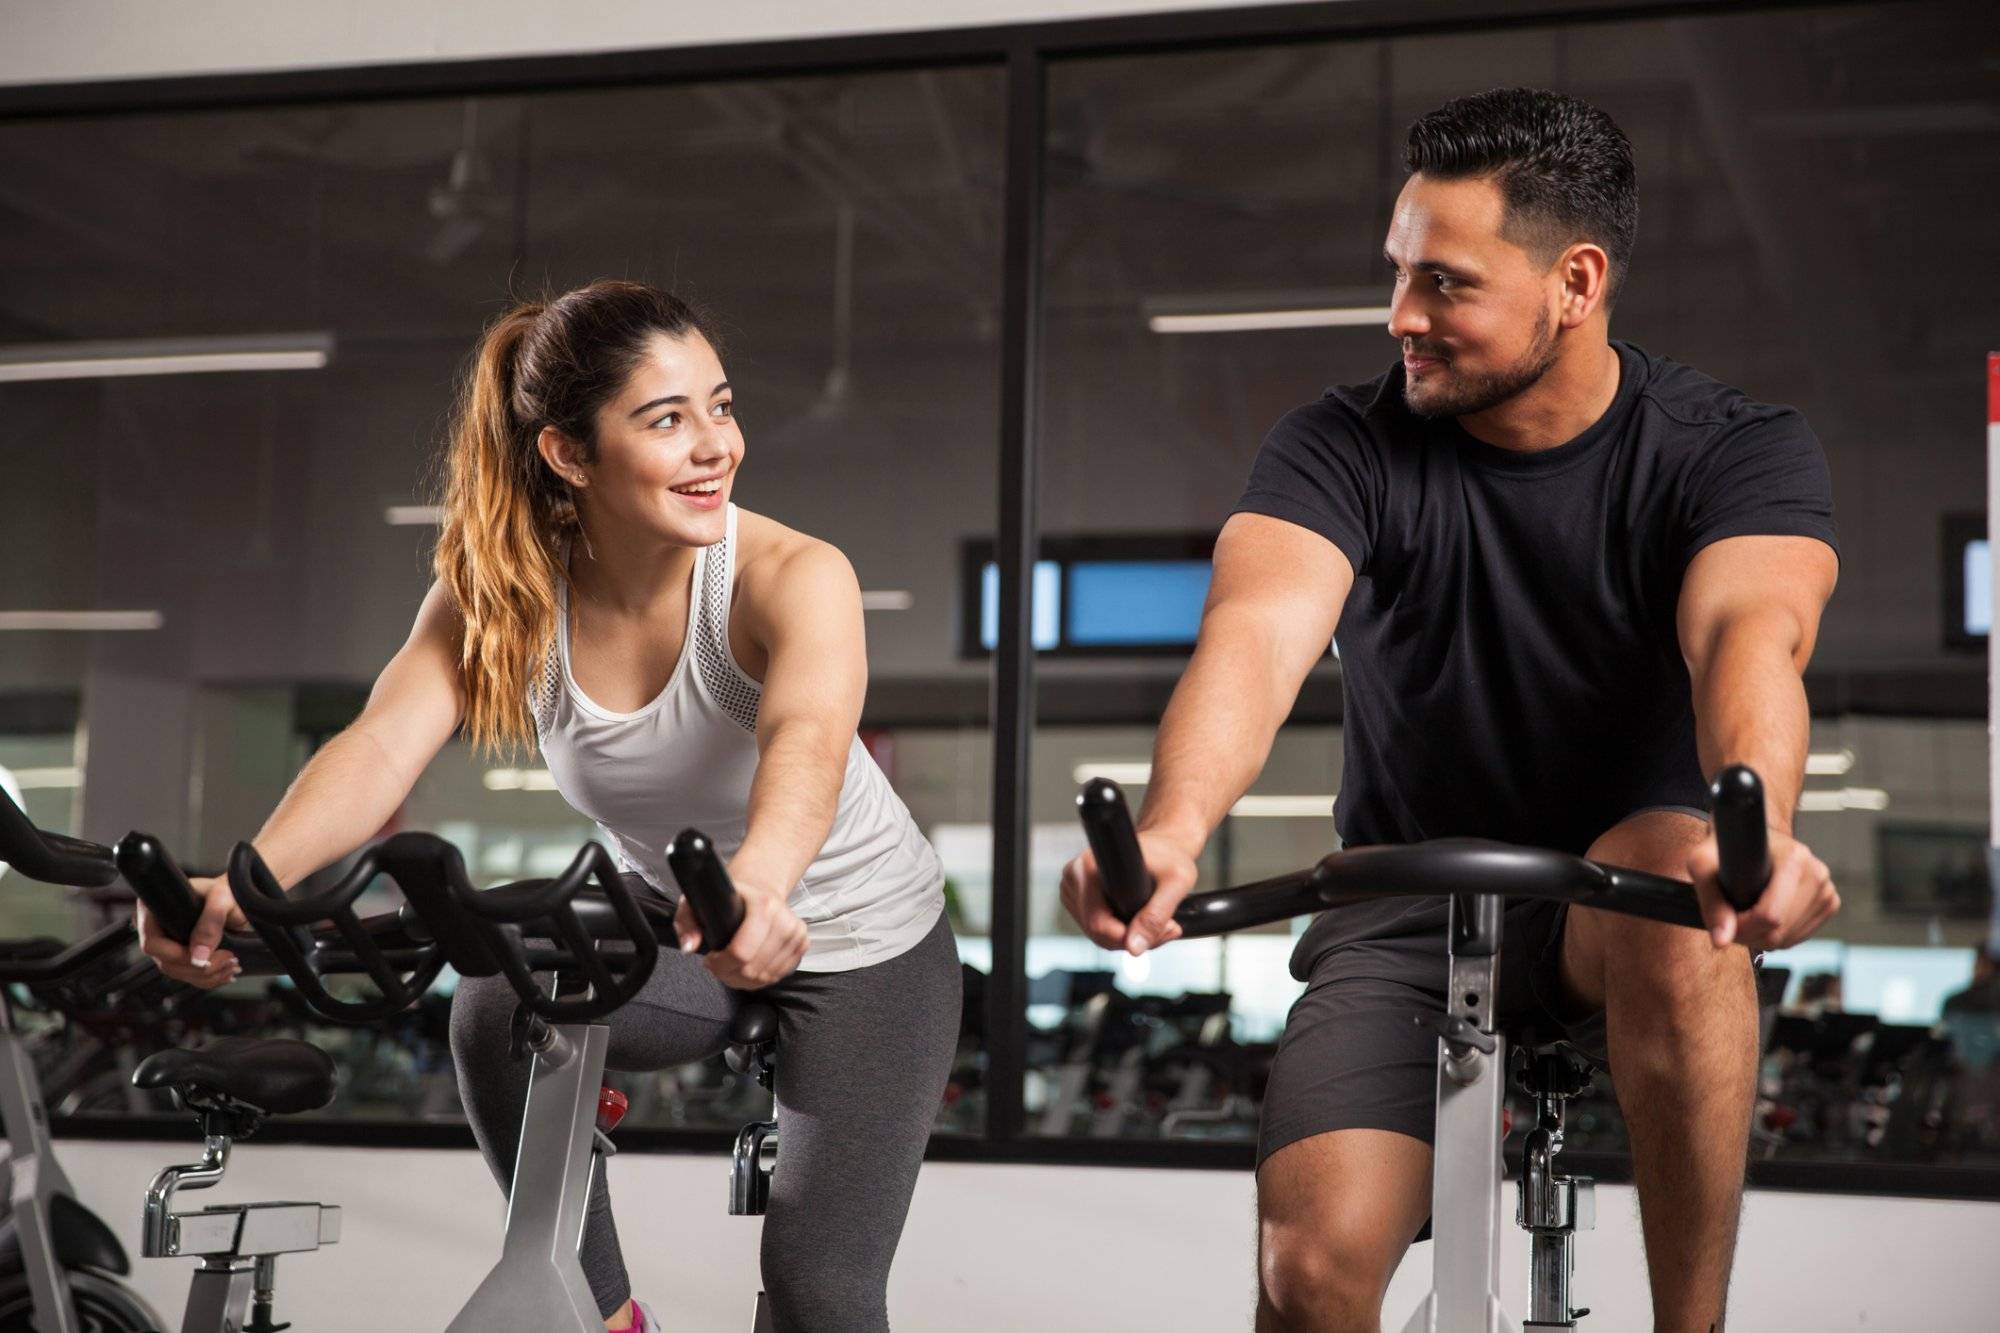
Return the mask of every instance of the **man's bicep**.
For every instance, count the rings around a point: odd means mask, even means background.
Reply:
[[[1240,512],[1229,519],[1217,541],[1213,577],[1204,614],[1204,630],[1211,621],[1251,617],[1269,638],[1286,669],[1301,677],[1328,649],[1354,578],[1352,564],[1338,546],[1320,534],[1286,520]]]
[[[1823,608],[1837,580],[1838,559],[1830,545],[1814,537],[1749,535],[1728,537],[1705,546],[1691,559],[1684,577],[1677,610],[1677,628],[1684,656],[1697,672],[1724,627],[1745,616],[1766,620],[1793,640],[1786,645],[1801,668],[1813,649]]]

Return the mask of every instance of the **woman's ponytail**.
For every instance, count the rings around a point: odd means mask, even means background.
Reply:
[[[457,419],[446,453],[440,535],[434,562],[436,575],[450,590],[464,623],[460,671],[466,699],[465,734],[477,746],[498,754],[533,744],[534,735],[527,701],[533,666],[545,654],[556,630],[559,530],[574,514],[548,474],[532,439],[514,404],[515,381],[521,350],[544,310],[528,303],[510,310],[487,329],[463,386]]]

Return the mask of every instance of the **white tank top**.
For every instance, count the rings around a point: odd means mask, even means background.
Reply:
[[[682,828],[699,828],[727,860],[743,843],[751,785],[759,757],[755,732],[762,687],[739,668],[727,644],[738,511],[729,505],[724,540],[696,552],[685,641],[679,660],[662,693],[636,713],[605,710],[582,693],[571,670],[566,581],[558,580],[558,633],[530,699],[542,752],[558,790],[574,808],[598,823],[626,866],[672,900],[680,895],[663,852]],[[857,736],[850,747],[836,814],[826,841],[788,900],[809,931],[802,971],[846,971],[891,959],[923,939],[943,909],[942,864]]]

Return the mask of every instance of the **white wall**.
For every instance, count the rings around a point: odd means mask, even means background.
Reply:
[[[1253,1299],[1253,1185],[1249,1173],[931,1164],[925,1167],[891,1282],[891,1311],[898,1329],[967,1332],[1219,1333],[1249,1327]],[[316,1198],[343,1204],[345,1233],[337,1248],[281,1264],[279,1316],[309,1327],[319,1311],[340,1310],[342,1329],[440,1329],[497,1254],[500,1219],[498,1192],[472,1152],[265,1147],[249,1144],[232,1164],[223,1199]],[[1999,1293],[1991,1263],[2000,1235],[2000,1205],[1758,1192],[1748,1199],[1731,1306],[1733,1328],[1958,1333],[1992,1330]],[[677,1330],[747,1328],[749,1295],[756,1287],[757,1222],[725,1217],[726,1165],[721,1158],[625,1154],[614,1167],[618,1224],[637,1292]],[[1578,1288],[1590,1333],[1647,1333],[1651,1326],[1633,1194],[1621,1186],[1599,1191],[1599,1227],[1582,1240]],[[80,1194],[133,1243],[146,1180],[186,1145],[68,1142],[59,1148]],[[1430,1246],[1416,1247],[1391,1286],[1385,1321],[1393,1333],[1426,1287]],[[187,1264],[139,1260],[141,1288],[171,1321],[184,1297]],[[1525,1299],[1526,1241],[1510,1228],[1509,1299],[1518,1319]]]
[[[634,3],[630,0],[575,0],[560,6],[532,0],[349,0],[311,5],[270,4],[257,0],[204,0],[199,5],[155,3],[145,0],[8,0],[0,9],[6,40],[0,43],[0,83],[17,84],[622,50],[875,33],[1229,7],[1212,0],[893,0],[760,0],[753,4]]]

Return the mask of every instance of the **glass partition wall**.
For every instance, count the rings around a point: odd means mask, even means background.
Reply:
[[[1813,942],[1773,957],[1755,1168],[1784,1183],[1984,1194],[2000,1179],[1983,631],[1964,544],[1983,527],[1978,416],[2000,167],[1982,61],[1983,7],[1965,0],[1579,17],[1527,3],[1503,25],[1423,21],[1365,1],[1267,10],[878,41],[866,69],[816,65],[812,43],[710,61],[698,51],[537,82],[532,67],[463,88],[440,66],[424,96],[298,99],[279,78],[228,105],[0,119],[0,334],[7,342],[310,334],[332,341],[321,371],[0,385],[14,495],[0,609],[157,609],[153,632],[0,634],[0,765],[73,784],[24,792],[38,821],[108,841],[136,823],[213,860],[253,828],[315,745],[353,716],[427,585],[429,468],[460,364],[482,324],[515,298],[610,274],[674,285],[719,315],[749,449],[738,500],[842,547],[867,590],[871,681],[863,738],[941,855],[967,986],[962,1054],[939,1117],[938,1153],[1009,1159],[1247,1165],[1272,1045],[1299,986],[1286,967],[1297,926],[1182,943],[1135,961],[1095,950],[1059,908],[1056,873],[1082,844],[1071,802],[1081,776],[1107,772],[1142,796],[1155,726],[1187,659],[1211,547],[1267,427],[1329,384],[1367,381],[1393,361],[1381,247],[1409,121],[1453,96],[1507,83],[1559,88],[1604,106],[1634,140],[1641,177],[1641,240],[1615,333],[1808,416],[1833,466],[1844,571],[1808,677],[1813,757],[1798,833],[1834,867],[1846,908]],[[1296,869],[1337,846],[1330,810],[1341,781],[1341,666],[1333,651],[1314,670],[1261,778],[1203,855],[1204,886]],[[531,757],[500,762],[453,743],[398,817],[452,838],[486,881],[544,872],[589,834]],[[346,1038],[357,1089],[335,1112],[404,1127],[457,1116],[440,1044],[443,998],[394,1035]],[[706,1143],[753,1107],[752,1094],[711,1066],[633,1083],[640,1143]],[[1624,1132],[1604,1086],[1572,1119],[1571,1145],[1612,1177]],[[285,994],[235,986],[192,1028],[293,1021]],[[83,1131],[133,1108],[105,1082],[60,1103]],[[1889,256],[1955,255],[1949,299]],[[1039,535],[1033,575],[1008,566],[1008,514]],[[69,909],[17,905],[10,875],[0,899],[26,934]],[[1018,591],[1033,601],[1018,632],[1001,605]],[[1025,675],[1033,708],[995,707]]]
[[[1930,302],[1880,257],[1935,243],[1934,207],[2000,168],[1982,95],[1972,6],[1807,9],[1094,56],[1053,63],[1048,88],[1042,468],[1037,510],[1046,545],[1164,533],[1213,536],[1233,507],[1265,429],[1328,385],[1370,381],[1397,359],[1385,329],[1390,283],[1381,251],[1409,122],[1454,96],[1500,85],[1552,86],[1604,107],[1632,138],[1640,174],[1641,238],[1613,334],[1807,414],[1833,465],[1844,569],[1809,676],[1814,752],[1798,834],[1834,867],[1845,908],[1816,938],[1767,962],[1772,1002],[1755,1158],[1788,1162],[1995,1164],[1990,930],[1983,646],[1939,623],[1941,531],[1982,485],[1977,421],[1987,305]],[[1187,655],[1121,656],[1115,645],[1089,658],[1046,652],[1037,663],[1025,1105],[1030,1132],[1072,1138],[1252,1141],[1274,1038],[1300,985],[1286,968],[1297,926],[1172,945],[1137,960],[1096,950],[1059,909],[1055,871],[1082,846],[1069,801],[1087,773],[1123,774],[1140,798],[1155,724]],[[1300,868],[1338,847],[1329,812],[1340,780],[1339,661],[1331,654],[1314,672],[1269,765],[1202,859],[1202,884],[1239,883]],[[1624,1149],[1616,1104],[1603,1080],[1569,1134],[1582,1151]],[[1989,211],[1966,207],[1944,222],[1953,250],[1993,254]],[[1109,678],[1129,685],[1114,719],[1073,707]]]
[[[11,342],[303,334],[331,350],[322,368],[0,385],[12,421],[8,465],[34,510],[2,611],[25,606],[145,609],[161,622],[150,633],[15,635],[49,660],[10,659],[22,688],[79,688],[92,778],[81,830],[108,842],[133,825],[158,833],[191,864],[217,864],[259,825],[313,749],[360,710],[368,683],[401,642],[429,580],[438,451],[459,374],[483,325],[511,304],[609,275],[668,285],[703,306],[719,325],[747,448],[735,500],[844,550],[864,587],[872,676],[864,739],[925,829],[975,820],[986,767],[985,666],[952,657],[953,555],[964,536],[991,532],[996,451],[1000,80],[990,69],[952,68],[588,91],[18,121],[0,126],[0,157],[11,181],[0,222],[36,260],[0,283]],[[556,795],[538,756],[490,757],[454,741],[424,775],[390,827],[433,829],[457,844],[481,883],[550,873],[594,830]],[[439,998],[396,1038],[314,1031],[361,1071],[332,1114],[420,1120],[455,1118]],[[632,1127],[736,1128],[761,1094],[715,1063],[637,1083]],[[252,978],[205,1000],[180,996],[186,1026],[146,1034],[161,1044],[260,1016],[298,1023],[284,986]],[[944,1129],[979,1130],[981,1050],[971,1029]],[[956,922],[977,957],[990,888],[972,875],[955,898]],[[28,807],[46,826],[73,832],[79,818],[38,788]],[[21,772],[46,778],[56,761],[26,754]],[[63,540],[89,557],[64,564]]]

